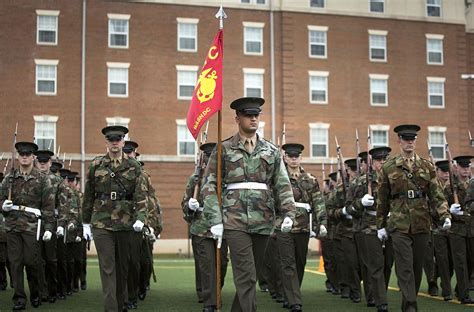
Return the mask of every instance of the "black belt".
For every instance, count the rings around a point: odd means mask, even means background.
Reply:
[[[391,198],[394,199],[410,199],[425,198],[426,196],[427,195],[423,192],[418,190],[409,190],[405,193],[401,193],[393,194]]]
[[[125,194],[118,192],[111,192],[109,193],[96,193],[96,199],[103,200],[113,200],[111,201],[120,200],[126,200],[130,201],[133,200],[133,194]]]

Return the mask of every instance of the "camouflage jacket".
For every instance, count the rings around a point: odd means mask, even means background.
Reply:
[[[466,192],[466,196],[464,202],[465,211],[469,212],[470,216],[468,232],[468,237],[474,237],[474,178],[471,178]]]
[[[452,226],[448,233],[451,233],[463,236],[467,236],[469,231],[470,221],[471,217],[469,212],[466,207],[465,203],[469,181],[464,182],[460,181],[458,177],[454,176],[454,183],[461,206],[462,215],[458,215],[452,214]],[[444,195],[448,203],[448,207],[454,203],[454,198],[449,182],[444,186]],[[437,225],[442,225],[441,221]]]
[[[87,173],[83,209],[83,222],[87,224],[92,223],[93,228],[100,228],[115,231],[131,231],[133,223],[137,220],[147,223],[147,191],[146,178],[143,173],[139,162],[123,154],[122,162],[115,169],[112,165],[109,155],[95,157],[90,165]]]
[[[324,200],[321,193],[317,179],[309,173],[305,172],[303,168],[300,168],[300,173],[298,177],[290,177],[290,181],[292,188],[295,202],[309,204],[311,208],[311,213],[313,213],[313,231],[317,232],[320,230],[318,225],[327,224],[326,211]],[[309,213],[304,207],[296,207],[295,221],[291,231],[292,233],[309,232]]]
[[[295,204],[290,182],[278,148],[269,142],[258,137],[254,151],[250,154],[245,150],[238,133],[232,137],[222,142],[222,211],[218,202],[216,184],[217,151],[212,152],[205,174],[205,182],[202,189],[204,199],[204,214],[209,227],[223,222],[225,230],[238,230],[250,233],[269,235],[274,227],[281,226],[275,220],[275,215],[287,216],[294,220],[295,214]],[[259,190],[243,189],[227,190],[226,185],[240,182],[255,182],[267,184],[268,190]]]
[[[353,238],[353,223],[354,217],[351,219],[344,215],[342,211],[345,206],[350,206],[352,202],[352,199],[349,199],[345,193],[342,183],[336,186],[336,191],[334,197],[334,203],[335,207],[333,211],[333,217],[339,221],[336,227],[336,232],[339,237]],[[350,188],[349,192],[353,195],[356,185],[356,179],[352,179],[349,184],[348,188]],[[346,209],[348,213],[351,211]]]
[[[196,183],[195,175],[193,173],[188,179],[185,192],[181,204],[184,219],[187,221],[190,227],[190,234],[199,236],[204,237],[212,238],[209,228],[202,212],[197,211],[193,211],[189,209],[188,204],[189,199],[193,197]],[[203,202],[203,197],[200,191],[197,200],[202,208]]]
[[[323,195],[325,203],[325,210],[327,217],[327,231],[328,231],[327,235],[325,239],[334,239],[335,231],[338,221],[334,219],[334,215],[332,212],[334,206],[333,203],[333,199],[334,189],[333,189]]]
[[[353,228],[354,232],[362,231],[364,233],[373,235],[377,234],[376,221],[376,215],[377,183],[377,172],[373,171],[372,172],[369,179],[371,184],[372,194],[374,198],[374,205],[370,207],[363,206],[361,200],[364,195],[368,192],[367,186],[367,182],[366,173],[357,178],[356,188],[354,192],[354,199],[352,204],[356,212],[354,216],[353,223]]]
[[[429,233],[431,224],[430,203],[434,204],[438,218],[440,221],[451,217],[441,188],[437,180],[434,167],[430,161],[426,160],[415,154],[415,159],[413,168],[408,168],[402,156],[398,155],[391,158],[384,163],[378,179],[377,216],[377,228],[386,228],[390,232],[396,231],[413,234],[422,233]],[[390,213],[390,219],[387,220],[388,213]]]
[[[67,227],[65,228],[66,234],[66,242],[71,243],[75,242],[76,236],[82,237],[83,232],[82,215],[81,198],[81,194],[79,191],[68,186],[71,193],[71,197],[69,199],[69,208],[70,212],[68,218],[68,224],[72,223],[74,224],[74,228],[70,230],[67,229]]]
[[[160,234],[163,230],[162,211],[158,197],[154,188],[151,181],[151,178],[147,171],[143,170],[146,179],[147,193],[147,199],[148,221],[148,226],[151,226],[154,230],[156,236]]]
[[[55,193],[51,180],[48,176],[34,167],[28,176],[22,176],[19,170],[15,169],[13,176],[12,199],[14,205],[24,206],[34,208],[41,210],[41,217],[44,230],[54,231],[56,221],[54,216],[55,202]],[[36,235],[38,220],[34,214],[26,212],[13,210],[9,212],[3,212],[5,218],[6,232],[27,232]],[[10,174],[8,174],[2,182],[0,189],[0,207],[8,197]]]
[[[54,189],[55,197],[55,215],[57,222],[57,226],[62,226],[64,229],[67,225],[67,221],[70,213],[68,200],[71,196],[69,187],[66,186],[62,178],[50,172],[49,171],[48,176],[51,180]]]

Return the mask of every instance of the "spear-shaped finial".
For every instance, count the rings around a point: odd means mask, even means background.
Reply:
[[[226,12],[225,14],[222,4],[215,16],[215,17],[219,19],[219,28],[222,29],[223,29],[223,19],[227,18]]]

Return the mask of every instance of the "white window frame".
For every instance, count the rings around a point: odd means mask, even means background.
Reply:
[[[260,138],[264,138],[265,130],[265,122],[263,121],[259,121],[259,123],[257,133],[258,134]]]
[[[192,72],[194,73],[194,77],[193,92],[197,82],[197,75],[199,67],[198,66],[184,65],[176,65],[177,77],[177,96],[178,100],[191,100],[193,95],[189,96],[182,96],[180,93],[180,87],[181,85],[185,86],[189,86],[186,84],[181,84],[180,81],[180,72]]]
[[[385,146],[389,147],[389,132],[390,126],[388,125],[377,124],[373,125],[369,125],[370,132],[371,138],[371,142],[372,148],[376,147]],[[375,136],[374,135],[374,131],[381,131],[386,132],[386,141],[383,145],[381,144],[374,144],[374,140]]]
[[[434,34],[426,34],[426,48],[427,64],[432,65],[444,65],[444,35]],[[429,48],[429,41],[432,40],[437,40],[441,41],[441,51],[430,51]],[[429,56],[429,52],[441,53],[441,62],[434,62],[430,61]]]
[[[107,87],[107,91],[108,97],[127,98],[129,95],[129,71],[130,63],[107,62],[107,67],[108,71],[107,78],[108,76],[107,82],[108,80]],[[126,69],[127,75],[127,81],[125,82],[126,86],[126,94],[122,95],[123,94],[111,94],[110,91],[110,87],[111,83],[125,83],[122,81],[111,81],[110,72],[111,69]]]
[[[59,61],[59,60],[36,59],[35,59],[36,70],[34,71],[36,72],[35,77],[35,87],[36,95],[40,95],[55,96],[57,95],[58,85],[57,72],[57,68]],[[54,76],[56,76],[52,79],[39,79],[38,74],[38,67],[41,66],[49,66],[54,67]],[[53,81],[54,83],[54,92],[40,92],[38,89],[39,84],[39,80],[46,81]]]
[[[266,0],[262,0],[266,3],[258,3],[257,0],[249,0],[245,1],[245,2],[241,0],[240,3],[240,4],[247,5],[267,5],[267,4]]]
[[[197,145],[192,135],[189,131],[187,127],[187,124],[185,119],[177,119],[176,121],[177,129],[176,127],[177,143],[177,156],[183,157],[187,157],[192,156],[194,157],[197,151]],[[192,154],[181,154],[180,151],[180,142],[188,143],[190,142],[194,142],[194,153]],[[180,141],[179,132],[180,134],[180,127],[184,127],[185,132],[188,140]]]
[[[426,9],[425,14],[426,12],[426,17],[431,18],[439,18],[443,16],[442,0],[439,0],[439,4],[428,4],[428,0],[425,0]],[[438,15],[440,16],[430,16],[428,13],[428,8],[430,7],[439,7],[440,14]]]
[[[309,143],[310,149],[310,157],[313,158],[321,159],[328,158],[329,156],[329,131],[330,125],[331,124],[318,122],[319,123],[309,123],[310,133]],[[313,129],[325,130],[327,131],[327,135],[326,142],[313,142]],[[314,156],[313,153],[313,143],[315,144],[322,145],[326,145],[326,155],[324,156]]]
[[[388,31],[380,30],[373,30],[369,29],[368,31],[369,35],[369,60],[372,62],[381,62],[385,63],[388,61],[387,44],[387,39]],[[384,37],[385,41],[385,46],[383,47],[384,53],[384,59],[380,59],[372,58],[372,48],[377,49],[383,49],[380,47],[372,47],[372,36],[375,36]]]
[[[445,84],[446,78],[442,77],[427,77],[427,95],[428,107],[432,109],[444,109],[445,107]],[[430,91],[430,83],[437,83],[442,84],[442,93],[435,93],[431,94]],[[431,104],[431,100],[430,96],[432,95],[437,96],[442,96],[442,105],[440,106],[436,106]]]
[[[369,4],[369,12],[372,13],[381,14],[385,13],[385,0],[368,0]],[[377,2],[382,3],[383,9],[381,12],[377,11],[372,11],[372,7],[371,6],[372,2]]]
[[[328,31],[329,27],[325,26],[307,25],[308,31],[308,56],[311,58],[316,58],[327,59],[328,57],[327,47],[328,45]],[[320,43],[312,43],[311,40],[311,32],[319,32],[324,33],[325,39],[325,40],[324,44]],[[311,47],[313,44],[316,45],[324,45],[324,55],[320,56],[321,55],[313,55],[311,52]]]
[[[255,22],[244,22],[246,21],[242,22],[243,26],[243,47],[244,55],[252,55],[261,56],[263,55],[264,45],[264,34],[263,30],[265,25],[265,23]],[[261,49],[260,52],[253,52],[247,51],[247,44],[246,46],[247,40],[247,35],[246,31],[248,28],[252,28],[259,29],[261,37],[260,44]],[[258,42],[256,41],[251,41],[254,42]]]
[[[115,117],[106,117],[106,125],[108,126],[112,126],[116,125],[119,126],[123,126],[130,130],[129,125],[131,119],[129,118],[117,116]],[[124,140],[128,140],[129,138],[129,133],[125,134]]]
[[[130,35],[130,17],[132,17],[128,14],[113,14],[109,13],[108,15],[107,13],[108,19],[108,47],[110,48],[123,49],[128,49],[129,47]],[[126,32],[122,33],[120,32],[112,33],[111,30],[111,24],[113,20],[122,20],[127,21],[127,27]],[[125,35],[126,35],[126,44],[125,46],[117,45],[112,45],[111,38],[112,34]]]
[[[326,7],[326,0],[323,0],[323,5],[322,7],[316,6],[311,6],[311,0],[309,0],[309,7],[315,9],[325,9]]]
[[[375,74],[369,74],[370,94],[370,102],[371,106],[383,107],[387,107],[389,104],[389,84],[388,86],[389,75]],[[373,89],[372,82],[375,80],[385,80],[386,86],[385,94],[386,102],[382,104],[373,102]]]
[[[176,18],[177,24],[177,50],[180,52],[196,53],[198,50],[198,27],[199,19],[195,18],[184,18],[178,17]],[[195,25],[195,36],[193,37],[185,37],[180,35],[180,25],[182,25],[185,24]],[[194,39],[195,43],[195,45],[194,49],[190,49],[182,48],[180,44],[180,39],[181,37],[186,38],[190,38]]]
[[[309,102],[312,104],[328,104],[329,100],[328,83],[329,72],[325,71],[308,71],[309,79]],[[312,88],[312,78],[314,77],[321,78],[325,78],[325,89],[322,91],[325,91],[325,100],[323,101],[313,101],[312,97],[312,93],[313,89]],[[318,89],[314,89],[315,91],[320,90]]]
[[[248,86],[247,75],[247,74],[256,75],[261,75],[262,82],[261,87],[261,95],[260,97],[264,98],[264,86],[265,76],[264,78],[265,69],[259,68],[243,68],[244,80],[244,96],[247,97],[247,87],[256,87],[254,86]]]
[[[57,126],[58,116],[44,115],[37,115],[33,116],[35,122],[34,135],[36,143],[38,139],[46,139],[53,140],[53,145],[52,145],[50,150],[53,152],[57,151],[56,150],[57,136]],[[51,137],[41,136],[38,130],[38,124],[40,123],[49,123],[53,124],[53,130],[54,134],[53,137]]]
[[[54,46],[58,45],[58,30],[59,32],[58,23],[60,11],[56,10],[36,10],[37,18],[37,32],[36,41],[37,45],[47,45]],[[40,22],[40,16],[46,16],[55,17],[56,19],[56,23],[54,33],[55,31],[55,41],[53,42],[42,42],[38,39],[40,39],[40,31],[51,31],[53,30],[40,29],[39,20]]]
[[[438,158],[433,155],[433,159],[436,160],[442,160],[446,158],[446,135],[447,129],[446,127],[438,126],[428,126],[428,142],[431,150],[434,147],[438,148],[441,147],[443,148],[443,156],[442,158]],[[443,135],[443,141],[442,145],[440,144],[433,144],[432,141],[432,137],[433,133],[442,133]]]

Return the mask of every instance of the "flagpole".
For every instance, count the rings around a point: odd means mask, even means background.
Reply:
[[[220,210],[222,206],[222,108],[218,112],[218,128],[217,151],[217,196]],[[219,312],[222,308],[221,291],[221,247],[219,241],[217,241],[216,247],[216,308]],[[219,19],[219,29],[223,31],[223,24],[224,18],[227,18],[227,16],[223,9],[223,6],[221,5],[215,17]],[[223,46],[222,49],[223,52]]]

